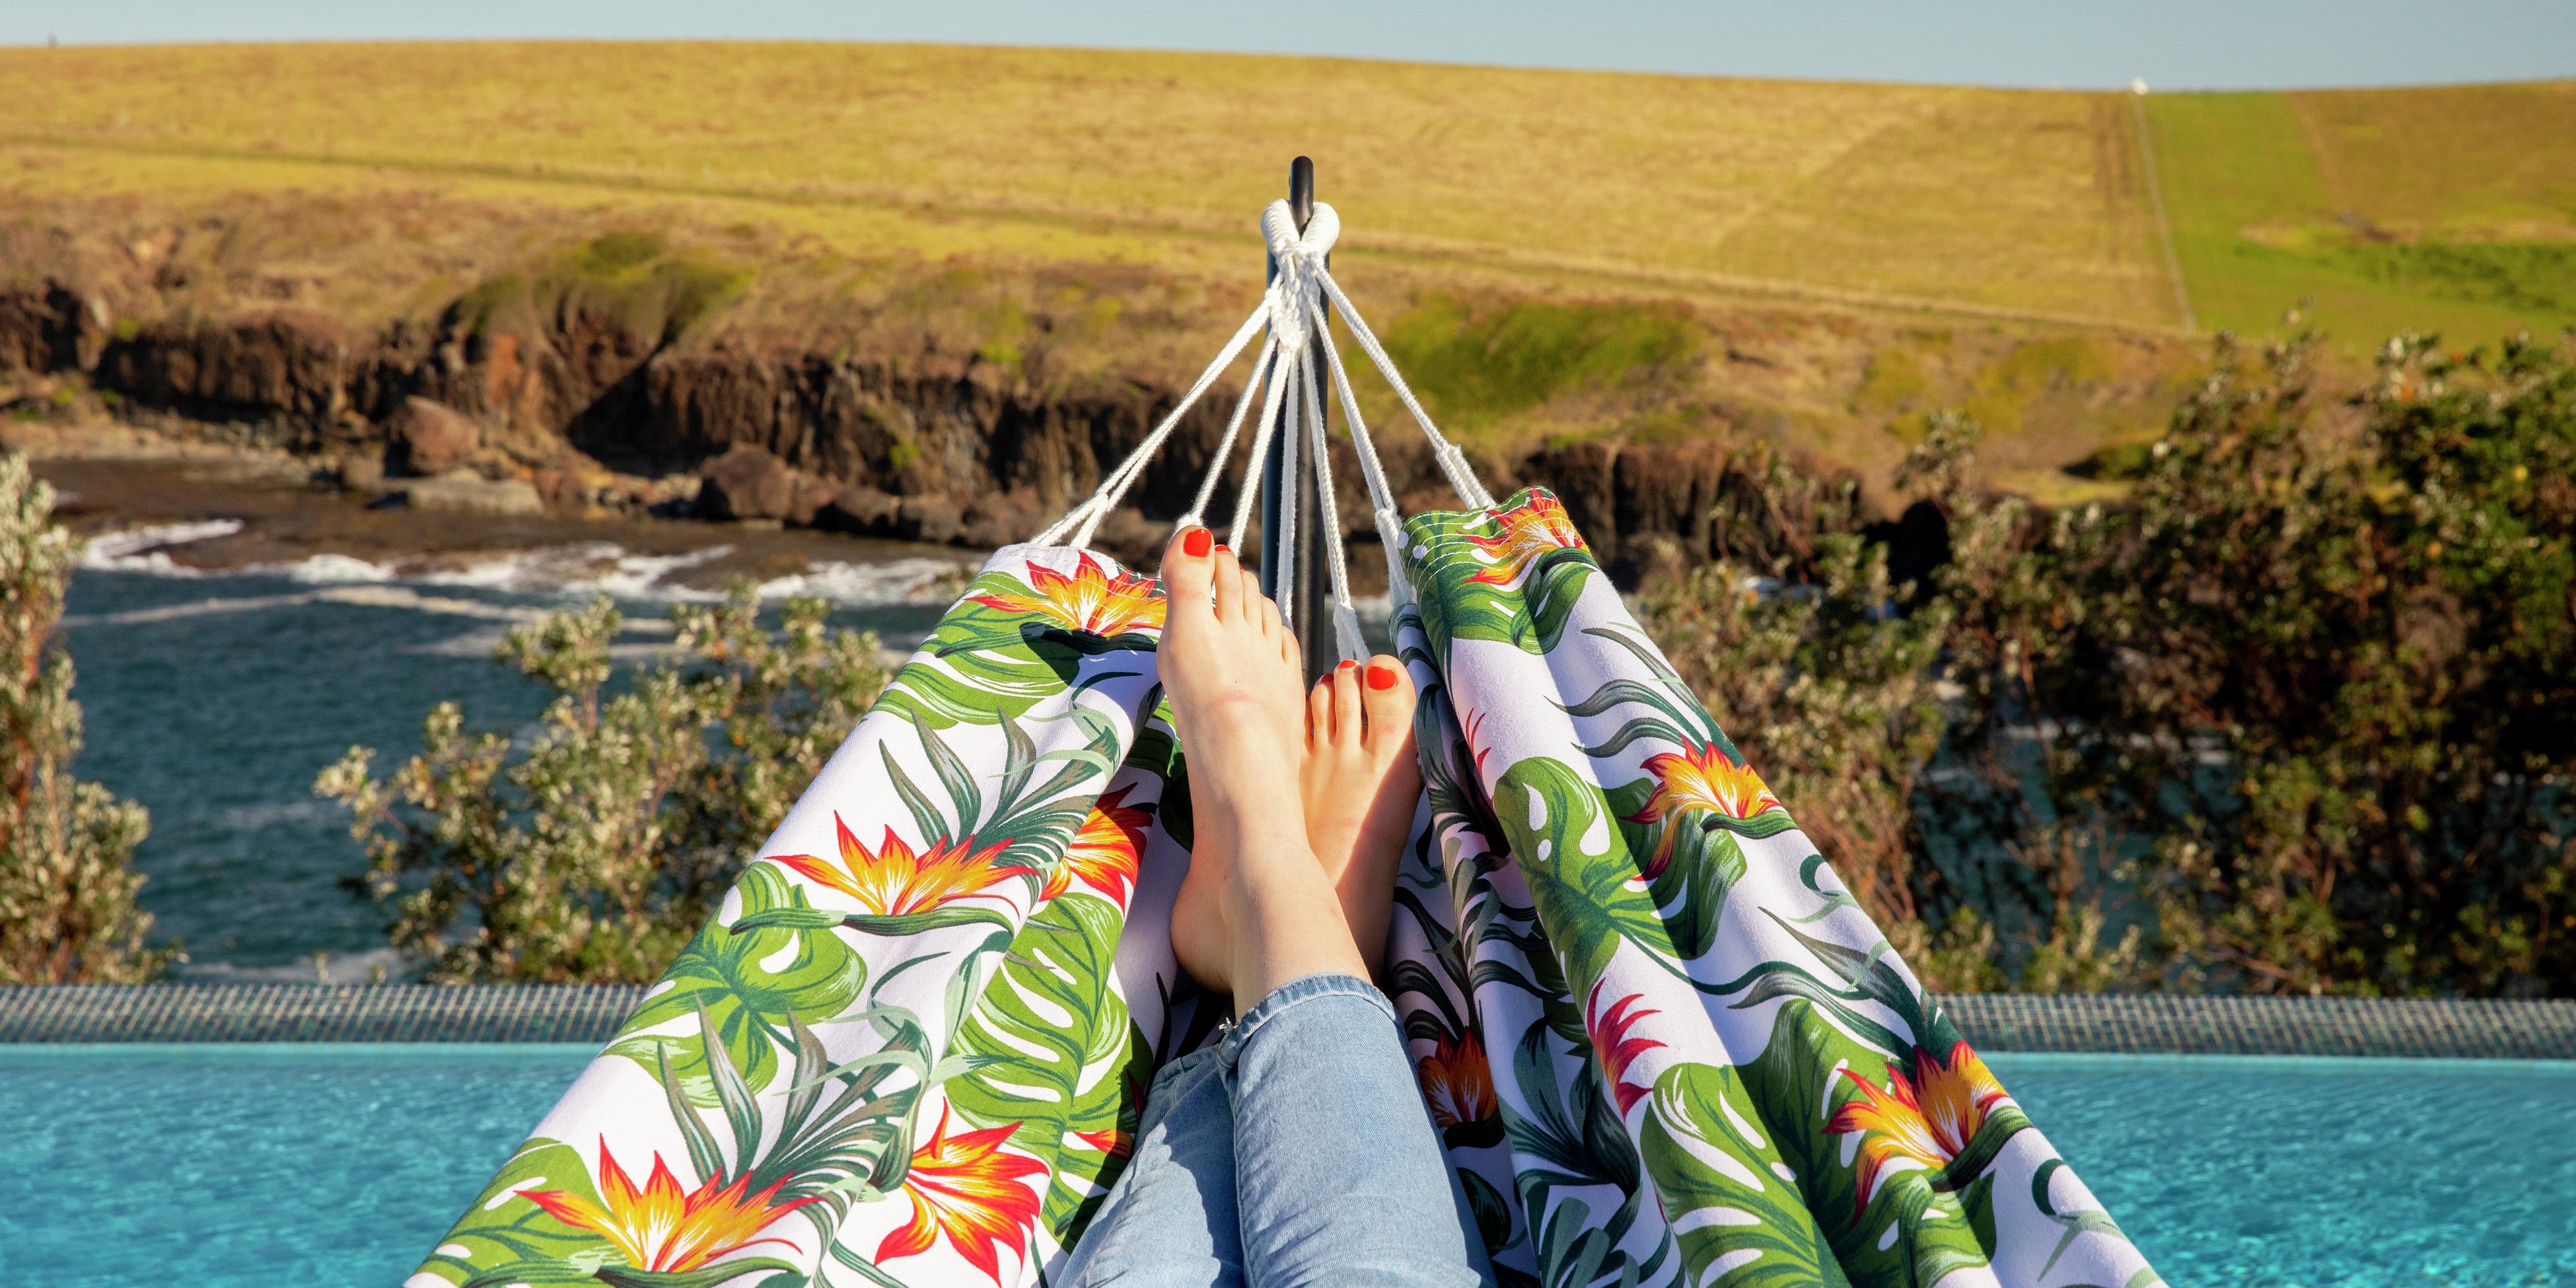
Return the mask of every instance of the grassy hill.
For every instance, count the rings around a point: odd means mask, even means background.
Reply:
[[[2353,344],[2411,327],[2482,339],[2525,325],[2539,331],[2576,324],[2576,81],[2540,84],[2299,93],[2159,95],[2146,99],[2178,258],[2201,325],[2255,330],[2275,323],[2285,303],[2313,296],[2315,318]]]
[[[603,268],[648,282],[714,283],[690,314],[789,321],[905,315],[958,330],[965,350],[1012,358],[1043,340],[1055,371],[1177,368],[1224,329],[1259,260],[1252,220],[1300,151],[1318,158],[1323,195],[1344,213],[1347,275],[1426,378],[1436,408],[1490,434],[1698,433],[1719,422],[1796,439],[1870,468],[1892,461],[1905,420],[1934,405],[1970,404],[2003,436],[1989,459],[2040,475],[2153,425],[2199,344],[2183,326],[2268,331],[2300,299],[2355,357],[2400,327],[2437,328],[2465,341],[2576,324],[2576,83],[2344,93],[2130,95],[1561,72],[1294,58],[921,46],[701,43],[487,43],[0,49],[0,225],[86,229],[154,264],[164,293],[207,290],[183,259],[224,269],[224,293],[186,307],[290,302],[380,324],[591,272],[589,240],[649,229],[659,259]]]

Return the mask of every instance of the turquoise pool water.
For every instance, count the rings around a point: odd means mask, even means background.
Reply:
[[[0,1284],[233,1288],[397,1284],[589,1055],[587,1047],[392,1046],[0,1048]],[[2576,1283],[2576,1064],[2001,1055],[1990,1058],[1997,1072],[2176,1288],[2249,1285],[2353,1288]]]

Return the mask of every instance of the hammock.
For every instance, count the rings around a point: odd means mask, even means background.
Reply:
[[[1324,263],[1339,221],[1321,204],[1303,234],[1277,202],[1263,220],[1279,273],[1261,303],[1166,419],[1054,531],[996,553],[820,774],[700,933],[408,1282],[411,1288],[602,1282],[627,1288],[1000,1288],[1046,1282],[1122,1169],[1154,1069],[1209,1040],[1223,1012],[1175,967],[1167,921],[1192,840],[1184,762],[1155,678],[1160,589],[1086,546],[1164,439],[1258,334],[1257,361],[1185,523],[1200,521],[1256,397],[1255,463],[1284,423],[1285,479],[1314,470],[1326,532],[1338,534],[1315,351],[1349,427],[1388,562],[1397,649],[1416,683],[1424,792],[1398,882],[1388,971],[1425,1100],[1504,1285],[2150,1285],[2162,1282],[1973,1052],[1628,613],[1554,496],[1534,488],[1496,504],[1423,410]],[[1323,318],[1328,301],[1418,423],[1465,508],[1401,519]],[[1365,653],[1337,540],[1327,541],[1334,637],[1346,657]],[[1232,519],[1240,546],[1256,487],[1248,477]]]

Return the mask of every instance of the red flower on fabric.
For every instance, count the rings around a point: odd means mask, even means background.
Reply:
[[[970,1264],[999,1285],[998,1253],[1005,1241],[1021,1256],[1041,1208],[1040,1192],[1022,1183],[1022,1178],[1047,1173],[1046,1165],[1034,1159],[1004,1152],[1002,1147],[1021,1124],[949,1134],[949,1111],[943,1104],[940,1121],[930,1140],[914,1151],[902,1188],[913,1204],[911,1222],[887,1235],[875,1253],[878,1262],[921,1253],[943,1238]]]
[[[748,1193],[748,1174],[726,1184],[712,1177],[686,1193],[658,1152],[645,1185],[639,1189],[614,1159],[603,1136],[600,1141],[598,1201],[566,1191],[526,1190],[520,1194],[560,1221],[605,1236],[632,1269],[667,1273],[687,1272],[740,1249],[766,1243],[790,1243],[782,1238],[755,1238],[761,1231],[803,1205],[819,1201],[820,1195],[771,1204],[785,1177],[757,1193]]]
[[[889,826],[879,847],[871,852],[835,813],[840,862],[836,864],[814,855],[776,855],[768,857],[804,877],[853,898],[871,913],[889,917],[930,910],[958,900],[983,894],[1012,877],[1030,874],[1035,870],[1022,865],[995,865],[993,861],[1008,845],[1008,839],[978,846],[972,837],[961,840],[939,837],[918,853]]]
[[[1586,1003],[1586,1030],[1623,1118],[1639,1098],[1651,1093],[1651,1087],[1625,1081],[1628,1068],[1644,1052],[1666,1046],[1661,1041],[1627,1035],[1637,1022],[1660,1012],[1641,1008],[1631,1012],[1628,1007],[1643,1000],[1641,993],[1619,998],[1604,1012],[1597,1009],[1607,980],[1596,982]]]
[[[1136,789],[1133,784],[1099,796],[1040,895],[1049,900],[1066,891],[1077,874],[1089,884],[1107,892],[1123,910],[1138,872],[1148,814],[1144,808],[1124,806],[1124,801]]]
[[[1561,503],[1551,496],[1541,494],[1496,516],[1500,532],[1494,537],[1466,536],[1481,558],[1492,565],[1468,578],[1472,582],[1505,586],[1521,579],[1534,560],[1550,551],[1587,548]]]
[[[1166,606],[1155,579],[1111,571],[1087,552],[1081,554],[1076,572],[1068,576],[1036,562],[1026,564],[1028,595],[1004,593],[972,596],[970,601],[1007,612],[1035,613],[1068,630],[1107,636],[1142,629],[1160,629]]]
[[[1840,1071],[1859,1091],[1836,1111],[1825,1127],[1832,1133],[1860,1133],[1861,1183],[1855,1195],[1856,1207],[1865,1209],[1883,1174],[1905,1161],[1936,1172],[1958,1158],[1994,1109],[2010,1099],[1979,1057],[1964,1041],[1953,1044],[1946,1060],[1918,1047],[1911,1077],[1893,1061],[1886,1066],[1888,1082],[1884,1091],[1847,1067]]]
[[[1498,1116],[1499,1105],[1488,1060],[1478,1036],[1470,1030],[1453,1039],[1445,1034],[1435,1035],[1435,1049],[1417,1063],[1417,1078],[1438,1130],[1481,1122]]]
[[[1686,812],[1704,811],[1733,819],[1747,819],[1786,808],[1749,766],[1732,758],[1724,748],[1713,744],[1649,756],[1641,767],[1655,781],[1655,789],[1638,812],[1626,817],[1626,821],[1643,824],[1668,822],[1655,851],[1641,867],[1642,875],[1651,880],[1660,875],[1669,861],[1678,830],[1667,821]]]

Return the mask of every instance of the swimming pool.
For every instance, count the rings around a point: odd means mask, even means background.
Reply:
[[[592,1052],[589,1046],[374,1045],[0,1046],[0,1282],[76,1286],[392,1285],[407,1273]],[[2534,1285],[2576,1282],[2576,1063],[1995,1054],[1989,1062],[2177,1288],[2248,1285],[2353,1288]]]

